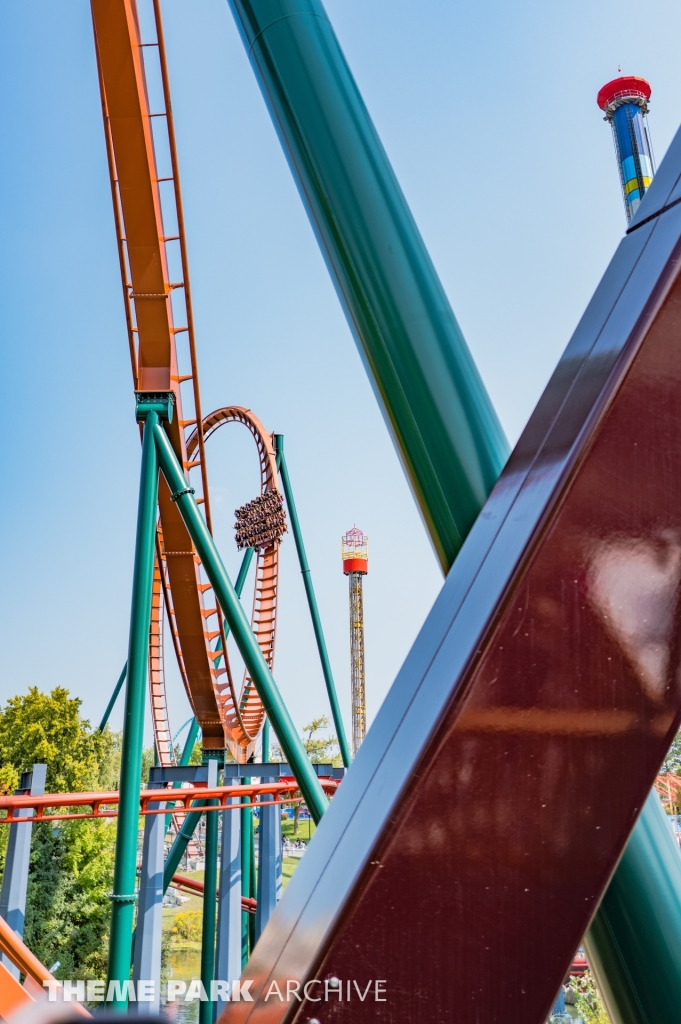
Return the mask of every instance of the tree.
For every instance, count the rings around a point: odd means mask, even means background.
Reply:
[[[663,773],[670,773],[676,775],[681,775],[681,731],[676,735],[670,747],[664,762],[660,771]]]
[[[337,767],[343,765],[338,741],[335,735],[325,736],[316,735],[330,727],[330,722],[327,716],[321,715],[304,726],[303,732],[308,734],[302,737],[304,747],[312,763],[332,764]],[[276,744],[272,746],[271,761],[284,761],[284,756],[281,747]],[[294,808],[294,818],[293,831],[296,836],[299,830],[300,803],[295,803]],[[301,796],[298,791],[295,796]]]
[[[308,734],[302,736],[303,745],[312,763],[325,763],[338,767],[343,764],[338,741],[334,734],[326,737],[316,735],[330,727],[330,722],[327,716],[322,715],[303,726],[303,734]],[[271,746],[270,761],[284,761],[284,755],[281,746],[275,743]]]
[[[108,894],[111,890],[115,840],[115,823],[109,820],[71,821],[37,823],[33,829],[24,941],[48,968],[57,960],[62,964],[56,974],[61,977],[102,976],[106,957],[105,939],[110,913]],[[80,701],[58,686],[49,695],[32,686],[27,694],[11,698],[0,712],[0,783],[15,789],[19,773],[37,763],[47,764],[46,792],[96,791],[116,788],[120,765],[120,736],[107,730],[95,733],[80,715]],[[7,829],[1,830],[6,849]]]

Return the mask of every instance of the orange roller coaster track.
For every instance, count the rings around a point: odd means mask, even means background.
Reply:
[[[192,301],[179,174],[160,3],[154,0],[155,39],[142,42],[135,0],[113,4],[105,0],[91,0],[107,152],[134,387],[136,391],[173,391],[177,414],[169,428],[169,438],[189,480],[194,469],[199,471],[202,504],[208,528],[212,531],[205,438],[225,422],[241,422],[251,430],[260,455],[262,490],[276,488],[276,466],[271,436],[248,410],[230,406],[202,418]],[[209,584],[203,582],[200,562],[163,478],[159,486],[159,520],[150,645],[149,672],[153,728],[160,764],[173,762],[172,738],[167,711],[163,645],[164,609],[187,696],[202,731],[204,748],[228,748],[239,762],[251,757],[265,714],[251,679],[246,675],[239,695],[232,680],[222,612]],[[270,669],[274,659],[278,581],[278,542],[258,552],[252,626]],[[145,68],[151,60],[157,63],[162,85],[163,110],[150,110]],[[155,142],[161,140],[161,152],[169,152],[169,168],[158,168]],[[170,265],[181,268],[171,281]]]
[[[208,788],[200,786],[168,790],[143,790],[140,795],[140,815],[154,815],[167,814],[173,807],[150,808],[149,804],[163,802],[187,812],[195,800],[214,801],[211,806],[201,806],[202,813],[243,809],[254,810],[264,805],[301,803],[303,798],[296,794],[298,788],[294,779],[281,782]],[[120,797],[118,791],[59,793],[57,794],[0,796],[0,813],[4,812],[0,824],[23,824],[32,822],[115,817]],[[319,780],[327,795],[332,796],[340,784],[335,780],[327,778]],[[34,811],[34,816],[28,818],[25,813],[29,809]],[[90,808],[82,812],[72,811],[76,807]],[[61,808],[63,813],[47,813]]]
[[[227,668],[227,684],[217,684],[219,708],[231,739],[230,748],[236,759],[246,761],[253,752],[256,738],[264,722],[264,708],[249,674],[245,672],[240,696],[237,700],[230,673]],[[252,624],[254,632],[269,668],[273,669],[276,638],[277,606],[279,579],[279,541],[275,541],[258,550],[252,616]],[[250,431],[255,441],[260,463],[261,493],[277,490],[277,468],[272,435],[268,434],[259,419],[249,409],[233,406],[219,409],[206,416],[203,422],[203,434],[206,439],[222,426],[229,423],[241,423]],[[198,446],[200,433],[196,429],[186,442],[189,458]]]

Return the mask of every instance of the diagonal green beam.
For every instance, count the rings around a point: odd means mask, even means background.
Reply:
[[[319,821],[329,804],[267,664],[220,557],[214,542],[188,484],[165,431],[157,423],[154,434],[160,467],[171,491],[171,497],[176,503],[243,659],[278,738],[305,801],[315,822]]]
[[[120,792],[114,873],[107,981],[107,994],[113,981],[121,983],[129,978],[132,947],[134,912],[136,900],[136,871],[143,740],[148,662],[148,650],[151,615],[158,485],[158,461],[154,433],[159,418],[155,411],[148,411],[144,425],[131,610],[121,762]],[[112,997],[108,1004],[117,1012],[126,1012],[127,996],[120,993]]]
[[[349,767],[351,759],[344,726],[320,617],[296,507],[284,452],[284,436],[277,433],[274,437],[275,450],[277,454],[277,462],[282,482],[307,599],[333,719],[344,767]]]
[[[235,592],[238,598],[240,598],[243,590],[253,556],[255,552],[253,548],[247,548],[245,552],[242,560],[234,587]],[[228,636],[230,631],[229,623],[225,622],[224,626],[225,640]],[[222,649],[222,641],[220,636],[216,644],[216,651]],[[218,668],[222,658],[217,658],[215,662],[215,667]]]
[[[343,54],[321,0],[228,0],[358,349],[443,571],[447,571],[508,458],[509,449],[497,416],[420,233]]]
[[[107,724],[119,695],[125,681],[127,672],[127,661],[123,668],[101,721],[97,731],[102,733]]]
[[[321,0],[227,0],[230,7],[345,314],[443,572],[447,572],[507,460],[508,447],[495,412]],[[644,807],[586,939],[594,963],[599,963],[614,977],[609,1005],[615,1024],[645,1024],[677,1018],[668,1008],[681,1002],[681,915],[668,914],[664,908],[681,904],[681,858],[671,856],[657,797],[653,794]]]

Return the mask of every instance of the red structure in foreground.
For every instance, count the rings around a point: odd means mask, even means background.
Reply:
[[[672,201],[681,186],[681,136],[669,150],[641,224],[625,236],[506,467],[470,533],[424,626],[315,837],[314,853],[294,880],[247,967],[256,1003],[228,1007],[222,1023],[304,1021],[402,1024],[454,1020],[461,1024],[497,1021],[520,1024],[545,1020],[651,787],[678,725],[681,709],[681,366],[678,326],[681,307],[681,207]],[[381,978],[389,999],[290,1006],[265,997],[273,981],[285,988],[287,978],[356,982],[362,992]],[[610,784],[612,765],[619,766],[616,792]]]

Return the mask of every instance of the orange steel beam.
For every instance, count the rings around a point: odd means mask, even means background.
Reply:
[[[4,919],[0,917],[0,949],[25,976],[32,979],[42,988],[45,981],[54,987],[59,1001],[59,992],[62,986],[31,951],[7,923]],[[69,1012],[82,1016],[91,1017],[90,1013],[80,1004],[74,1001]]]
[[[205,887],[203,882],[180,875],[174,874],[172,880],[172,885],[177,889],[183,890],[202,897],[204,896]],[[257,909],[257,901],[253,898],[241,896],[241,902],[242,910],[248,913],[255,914]],[[219,887],[216,891],[216,897],[219,897]]]
[[[143,790],[140,795],[140,815],[166,814],[174,808],[169,806],[159,809],[149,808],[148,803],[162,801],[184,812],[197,809],[190,806],[196,799],[217,801],[211,806],[201,807],[202,811],[249,809],[285,803],[302,803],[302,797],[290,795],[297,792],[297,783],[293,779],[283,782],[209,788],[201,786],[166,790]],[[0,825],[41,821],[82,819],[116,817],[117,810],[102,810],[102,807],[115,807],[119,801],[119,791],[104,791],[84,793],[46,794],[39,796],[0,796],[0,812],[7,812],[5,817],[0,818]],[[56,808],[91,807],[90,812],[78,814],[70,813],[59,815],[45,813],[46,808]],[[339,781],[326,778],[320,781],[327,795],[333,795],[338,787]],[[15,812],[32,808],[36,814],[32,817],[19,816]],[[249,798],[248,802],[229,802],[236,797],[240,799]]]
[[[199,457],[190,465],[186,451],[184,428],[196,424],[201,434],[200,400],[180,191],[159,8],[156,4],[157,39],[152,45],[158,49],[167,109],[161,113],[149,109],[136,0],[91,0],[91,4],[116,226],[135,387],[144,391],[174,391],[177,414],[168,432],[175,451],[188,474],[192,465],[201,467],[203,499],[210,528],[209,500],[202,435],[199,439]],[[173,600],[172,617],[176,625],[188,689],[188,697],[202,729],[204,747],[223,748],[230,738],[223,726],[215,693],[217,677],[207,636],[209,619],[214,615],[222,632],[222,624],[215,600],[204,606],[198,560],[182,520],[173,502],[163,478],[159,487],[159,503],[168,578]],[[172,237],[180,242],[183,281],[170,281],[162,205],[152,129],[152,116],[158,114],[165,121],[168,134],[179,235]],[[178,366],[176,334],[188,332],[191,372],[182,374]],[[192,381],[195,419],[183,420],[181,386],[183,380]],[[176,288],[184,294],[185,325],[175,326],[171,297]]]

